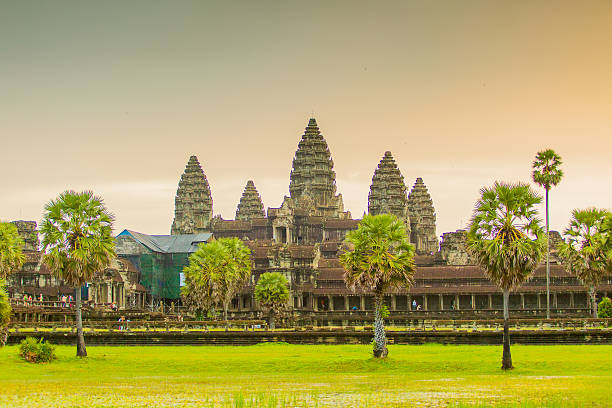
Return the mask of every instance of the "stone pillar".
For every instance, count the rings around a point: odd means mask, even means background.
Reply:
[[[423,295],[423,300],[424,298],[423,303],[424,303],[423,306],[423,310],[428,310],[427,295]]]
[[[570,292],[570,307],[573,308],[574,308],[574,293],[572,292]]]
[[[493,309],[492,294],[488,294],[488,305],[489,309]]]
[[[542,294],[538,293],[538,300],[537,305],[538,309],[541,309],[542,308],[541,301],[541,295]]]
[[[443,300],[443,295],[441,294],[438,295],[439,298],[439,302],[440,310],[443,310],[444,309]]]
[[[313,295],[312,297],[313,303],[313,309],[314,311],[318,311],[318,299],[317,297]]]
[[[328,295],[329,309],[329,311],[334,311],[334,306],[333,297],[332,295]]]
[[[525,309],[525,303],[524,294],[522,293],[520,294],[521,304],[521,309]]]
[[[460,310],[460,308],[459,295],[455,295],[455,310]]]
[[[393,311],[397,310],[396,303],[396,295],[391,295],[391,310]]]
[[[413,310],[412,305],[412,300],[411,295],[407,295],[407,306],[408,310]]]
[[[344,298],[345,311],[346,310],[350,310],[350,306],[349,297],[345,295]]]
[[[554,308],[558,308],[557,297],[557,292],[554,292],[553,301]]]
[[[362,295],[360,295],[360,308],[363,312],[364,311],[366,310],[365,297]]]
[[[475,295],[471,295],[471,302],[472,310],[475,310],[476,308]]]

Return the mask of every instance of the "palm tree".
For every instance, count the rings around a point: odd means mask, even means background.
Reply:
[[[548,149],[543,151],[538,152],[532,166],[533,170],[532,177],[534,182],[545,188],[546,216],[546,285],[547,297],[546,306],[547,308],[546,313],[547,319],[550,319],[550,292],[549,288],[550,276],[550,269],[549,258],[550,254],[549,241],[549,191],[552,186],[556,186],[560,181],[563,176],[563,171],[559,168],[562,163],[561,158],[553,149]]]
[[[20,236],[17,228],[14,224],[6,222],[0,222],[0,279],[6,279],[10,273],[22,266],[25,261],[25,257],[22,251],[24,245],[24,241]]]
[[[559,256],[564,260],[563,264],[569,272],[575,274],[582,283],[588,288],[593,317],[597,319],[597,312],[596,289],[604,275],[611,270],[612,254],[610,235],[610,225],[612,218],[612,213],[604,209],[591,208],[584,210],[573,210],[571,222],[564,232],[568,240],[559,244]]]
[[[256,299],[264,309],[268,311],[269,315],[269,325],[271,329],[275,328],[274,316],[282,311],[286,307],[289,296],[288,282],[285,276],[277,272],[273,272],[271,273],[264,273],[260,276],[256,285],[254,294]]]
[[[346,239],[347,251],[340,256],[340,261],[345,271],[344,279],[348,287],[354,290],[358,288],[365,292],[373,293],[375,300],[375,319],[374,356],[380,358],[387,356],[386,338],[383,317],[383,298],[385,293],[396,288],[410,288],[414,282],[413,277],[416,269],[414,260],[415,248],[409,241],[404,224],[394,216],[389,214],[364,216],[357,229],[348,233]]]
[[[10,320],[11,314],[11,308],[7,292],[5,287],[6,283],[3,279],[0,279],[0,347],[3,347],[5,344],[8,336],[8,332],[6,329]]]
[[[114,217],[104,206],[102,198],[96,196],[90,191],[79,192],[65,191],[45,205],[45,211],[40,231],[42,235],[43,261],[56,276],[71,286],[75,288],[77,339],[77,356],[83,357],[87,356],[82,326],[81,305],[81,288],[86,282],[91,281],[95,273],[104,269],[108,266],[115,255],[114,248],[114,240],[112,236],[112,224]]]
[[[508,323],[509,315],[509,292],[530,278],[541,259],[544,246],[542,231],[535,207],[542,199],[525,184],[510,184],[495,182],[494,187],[481,189],[481,197],[476,203],[467,238],[467,249],[484,271],[487,277],[503,291],[504,323],[502,369],[512,369]]]
[[[227,320],[227,312],[229,304],[251,275],[251,268],[250,251],[239,238],[221,238],[201,245],[197,251],[189,256],[189,265],[183,269],[185,280],[185,285],[181,290],[184,301],[194,312],[205,312],[218,305],[222,305],[224,313],[224,320]]]

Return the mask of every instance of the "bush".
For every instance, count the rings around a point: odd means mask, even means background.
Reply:
[[[598,317],[601,318],[612,318],[612,301],[609,297],[604,297],[598,306]]]
[[[48,342],[45,342],[43,338],[39,340],[33,337],[26,337],[26,339],[21,341],[19,355],[26,361],[34,363],[47,363],[56,358],[55,351],[55,346]]]

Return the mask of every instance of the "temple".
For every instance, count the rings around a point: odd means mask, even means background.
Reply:
[[[344,209],[342,195],[338,194],[332,154],[314,117],[308,123],[296,149],[289,180],[289,196],[283,197],[280,207],[265,209],[253,180],[247,182],[233,219],[227,220],[214,213],[209,183],[196,156],[191,156],[179,182],[175,200],[175,212],[170,235],[151,235],[125,230],[115,238],[118,260],[89,283],[89,300],[103,303],[114,302],[123,308],[148,306],[154,302],[180,304],[181,273],[191,253],[211,239],[235,236],[244,241],[252,253],[253,277],[232,302],[231,311],[235,317],[255,317],[260,312],[253,295],[255,281],[265,272],[280,272],[288,278],[291,293],[290,308],[299,319],[322,322],[343,321],[351,314],[367,313],[373,309],[373,297],[366,293],[352,292],[346,287],[339,259],[342,243],[349,231],[357,228],[359,221]],[[414,288],[394,291],[384,301],[395,316],[414,311],[415,304],[423,313],[465,314],[486,313],[498,314],[502,306],[502,294],[485,276],[466,251],[464,230],[443,233],[439,244],[436,229],[436,213],[433,201],[421,177],[417,177],[409,192],[402,174],[391,152],[387,150],[374,170],[368,196],[368,213],[375,214],[391,213],[403,221],[415,249],[417,269]],[[35,223],[19,221],[15,223],[25,241],[26,265],[10,277],[9,293],[14,297],[43,294],[51,299],[73,291],[49,273],[41,262]],[[559,316],[588,315],[588,297],[582,284],[564,269],[553,250],[551,265],[551,310]],[[545,267],[539,266],[533,278],[510,295],[510,308],[529,316],[544,314],[546,307],[546,288]],[[612,279],[607,278],[597,290],[602,295],[612,294]],[[551,243],[560,240],[560,235],[552,230]]]

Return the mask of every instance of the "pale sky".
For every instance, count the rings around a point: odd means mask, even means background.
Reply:
[[[115,233],[127,228],[150,234],[168,234],[172,223],[177,184],[190,155],[196,153],[211,184],[215,213],[232,220],[247,179],[253,179],[266,207],[278,207],[287,193],[292,159],[309,117],[314,115],[329,145],[345,207],[358,219],[367,208],[367,198],[373,172],[385,151],[391,150],[410,188],[418,176],[424,179],[436,207],[438,234],[467,226],[479,189],[497,180],[531,182],[531,163],[537,150],[553,148],[563,157],[566,176],[551,193],[551,228],[564,229],[574,208],[612,206],[612,1],[311,1],[307,2],[105,1],[0,1],[0,220],[40,220],[44,204],[65,189],[90,189],[103,196],[109,209],[116,215]]]

